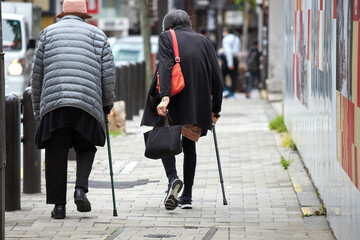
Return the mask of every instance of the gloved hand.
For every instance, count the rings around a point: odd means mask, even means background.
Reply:
[[[105,106],[104,105],[103,110],[105,114],[109,114],[114,105],[113,102],[111,105]]]

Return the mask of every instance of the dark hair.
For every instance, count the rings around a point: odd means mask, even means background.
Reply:
[[[188,15],[185,11],[181,10],[172,10],[165,15],[162,26],[163,30],[163,31],[175,28],[176,26],[191,27],[191,23],[190,19]]]
[[[224,27],[224,31],[226,31],[232,34],[234,33],[234,29],[230,27]]]
[[[254,47],[256,45],[258,45],[258,41],[257,40],[253,42]]]
[[[200,31],[201,34],[206,34],[207,32],[206,28],[201,28]]]

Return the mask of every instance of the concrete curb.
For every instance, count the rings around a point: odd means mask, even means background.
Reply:
[[[316,188],[306,167],[298,151],[295,151],[289,148],[281,147],[281,134],[273,132],[274,139],[276,143],[279,153],[287,160],[293,160],[287,170],[291,183],[292,181],[293,188],[298,200],[303,217],[304,223],[307,229],[315,231],[311,233],[309,240],[310,239],[317,239],[315,240],[324,239],[336,239],[334,234],[326,217],[322,212],[323,201],[316,192]],[[273,109],[269,111],[268,116],[275,116],[279,115],[274,108],[273,104],[271,104]],[[326,232],[319,232],[322,230],[326,230]]]

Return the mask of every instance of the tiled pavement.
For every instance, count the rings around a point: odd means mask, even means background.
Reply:
[[[167,180],[160,161],[143,158],[144,147],[142,133],[146,129],[138,127],[140,118],[127,122],[128,136],[111,137],[118,218],[112,216],[112,201],[108,168],[107,148],[99,148],[90,178],[90,191],[87,196],[92,203],[92,211],[88,213],[78,213],[72,199],[75,176],[75,163],[69,161],[67,218],[63,220],[56,220],[49,218],[53,205],[45,205],[44,177],[41,194],[22,194],[22,210],[6,213],[6,239],[160,239],[312,239],[335,239],[324,217],[302,218],[298,200],[288,173],[280,164],[280,155],[274,139],[274,133],[268,129],[267,113],[271,110],[269,104],[255,93],[252,99],[245,99],[243,95],[237,95],[235,99],[224,100],[222,115],[216,127],[223,171],[226,195],[229,205],[223,207],[213,140],[211,132],[205,137],[200,139],[197,145],[198,161],[193,194],[193,210],[177,209],[173,211],[165,211],[163,201],[167,184]],[[179,154],[177,163],[179,176],[182,176],[182,156]]]

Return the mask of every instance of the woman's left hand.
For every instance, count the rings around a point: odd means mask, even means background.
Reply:
[[[168,112],[167,107],[169,103],[170,102],[169,97],[163,97],[162,101],[160,103],[157,107],[157,109],[158,115],[162,116],[166,116],[167,110]]]
[[[215,125],[217,121],[220,117],[220,114],[212,112],[212,121],[214,125]]]

